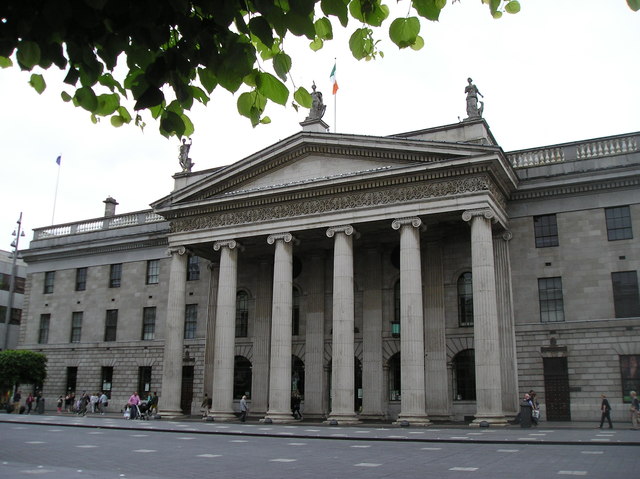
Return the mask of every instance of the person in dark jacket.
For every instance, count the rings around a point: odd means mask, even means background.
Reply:
[[[607,420],[610,428],[612,428],[612,423],[610,415],[611,407],[607,398],[605,394],[601,394],[601,419],[600,423],[599,428],[603,428],[604,421]]]

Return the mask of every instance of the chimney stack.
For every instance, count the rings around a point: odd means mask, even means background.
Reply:
[[[106,217],[110,217],[115,216],[116,208],[118,204],[118,202],[113,198],[109,196],[102,202],[105,203],[105,211],[104,216]]]

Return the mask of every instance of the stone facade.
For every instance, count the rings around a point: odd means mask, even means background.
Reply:
[[[594,419],[600,393],[608,394],[616,416],[624,417],[624,392],[635,379],[634,373],[621,372],[623,362],[640,355],[638,288],[626,274],[622,300],[611,273],[636,273],[640,269],[637,236],[609,241],[606,214],[623,212],[623,224],[640,225],[640,133],[504,154],[482,118],[453,125],[384,137],[333,134],[306,130],[225,168],[177,174],[174,192],[152,204],[152,210],[39,229],[24,256],[28,264],[26,312],[21,328],[20,347],[43,351],[49,358],[49,376],[43,390],[49,399],[65,393],[72,373],[76,391],[102,389],[107,369],[112,405],[123,404],[133,390],[159,391],[161,414],[196,413],[205,392],[214,400],[211,413],[217,421],[234,420],[238,397],[249,392],[252,414],[273,422],[288,422],[291,390],[304,396],[303,415],[345,424],[374,419],[424,425],[436,420],[466,420],[503,425],[517,413],[520,395],[534,388],[549,419]],[[107,333],[107,310],[118,310],[115,338]],[[540,231],[556,233],[551,244],[535,247]],[[143,319],[155,307],[154,333],[150,335]],[[78,269],[87,272],[85,290],[77,291]],[[122,265],[117,288],[112,285],[113,265]],[[541,220],[554,222],[545,230],[534,229]],[[43,337],[43,316],[48,319],[47,338]],[[141,380],[151,367],[151,382]],[[47,277],[54,290],[45,289]]]

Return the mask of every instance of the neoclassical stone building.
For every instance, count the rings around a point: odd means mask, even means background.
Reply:
[[[520,394],[535,388],[548,420],[593,419],[601,392],[607,394],[621,418],[629,389],[640,387],[640,302],[638,298],[639,241],[633,233],[640,223],[640,132],[505,154],[481,117],[451,125],[382,137],[329,133],[321,120],[304,122],[302,131],[231,165],[203,171],[176,173],[174,190],[146,211],[115,215],[115,200],[107,198],[104,218],[38,229],[24,257],[29,266],[19,346],[45,352],[49,358],[49,377],[43,386],[46,397],[55,397],[69,390],[107,390],[114,404],[124,403],[132,391],[159,391],[161,413],[169,416],[196,413],[205,392],[212,400],[211,416],[220,421],[235,419],[238,398],[249,395],[252,415],[278,422],[291,421],[290,402],[293,391],[304,397],[303,415],[348,424],[363,420],[395,420],[420,425],[436,420],[464,420],[502,425],[517,413]]]

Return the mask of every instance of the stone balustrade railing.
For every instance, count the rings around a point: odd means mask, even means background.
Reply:
[[[609,156],[625,154],[640,151],[640,134],[626,135],[613,137],[590,141],[569,143],[540,149],[524,150],[507,153],[507,157],[514,168],[523,168],[540,166],[568,161],[598,158]]]
[[[131,213],[109,217],[94,219],[75,223],[71,223],[36,229],[34,231],[34,240],[45,239],[56,237],[108,230],[130,226],[141,225],[165,221],[163,217],[150,210],[139,212]]]

